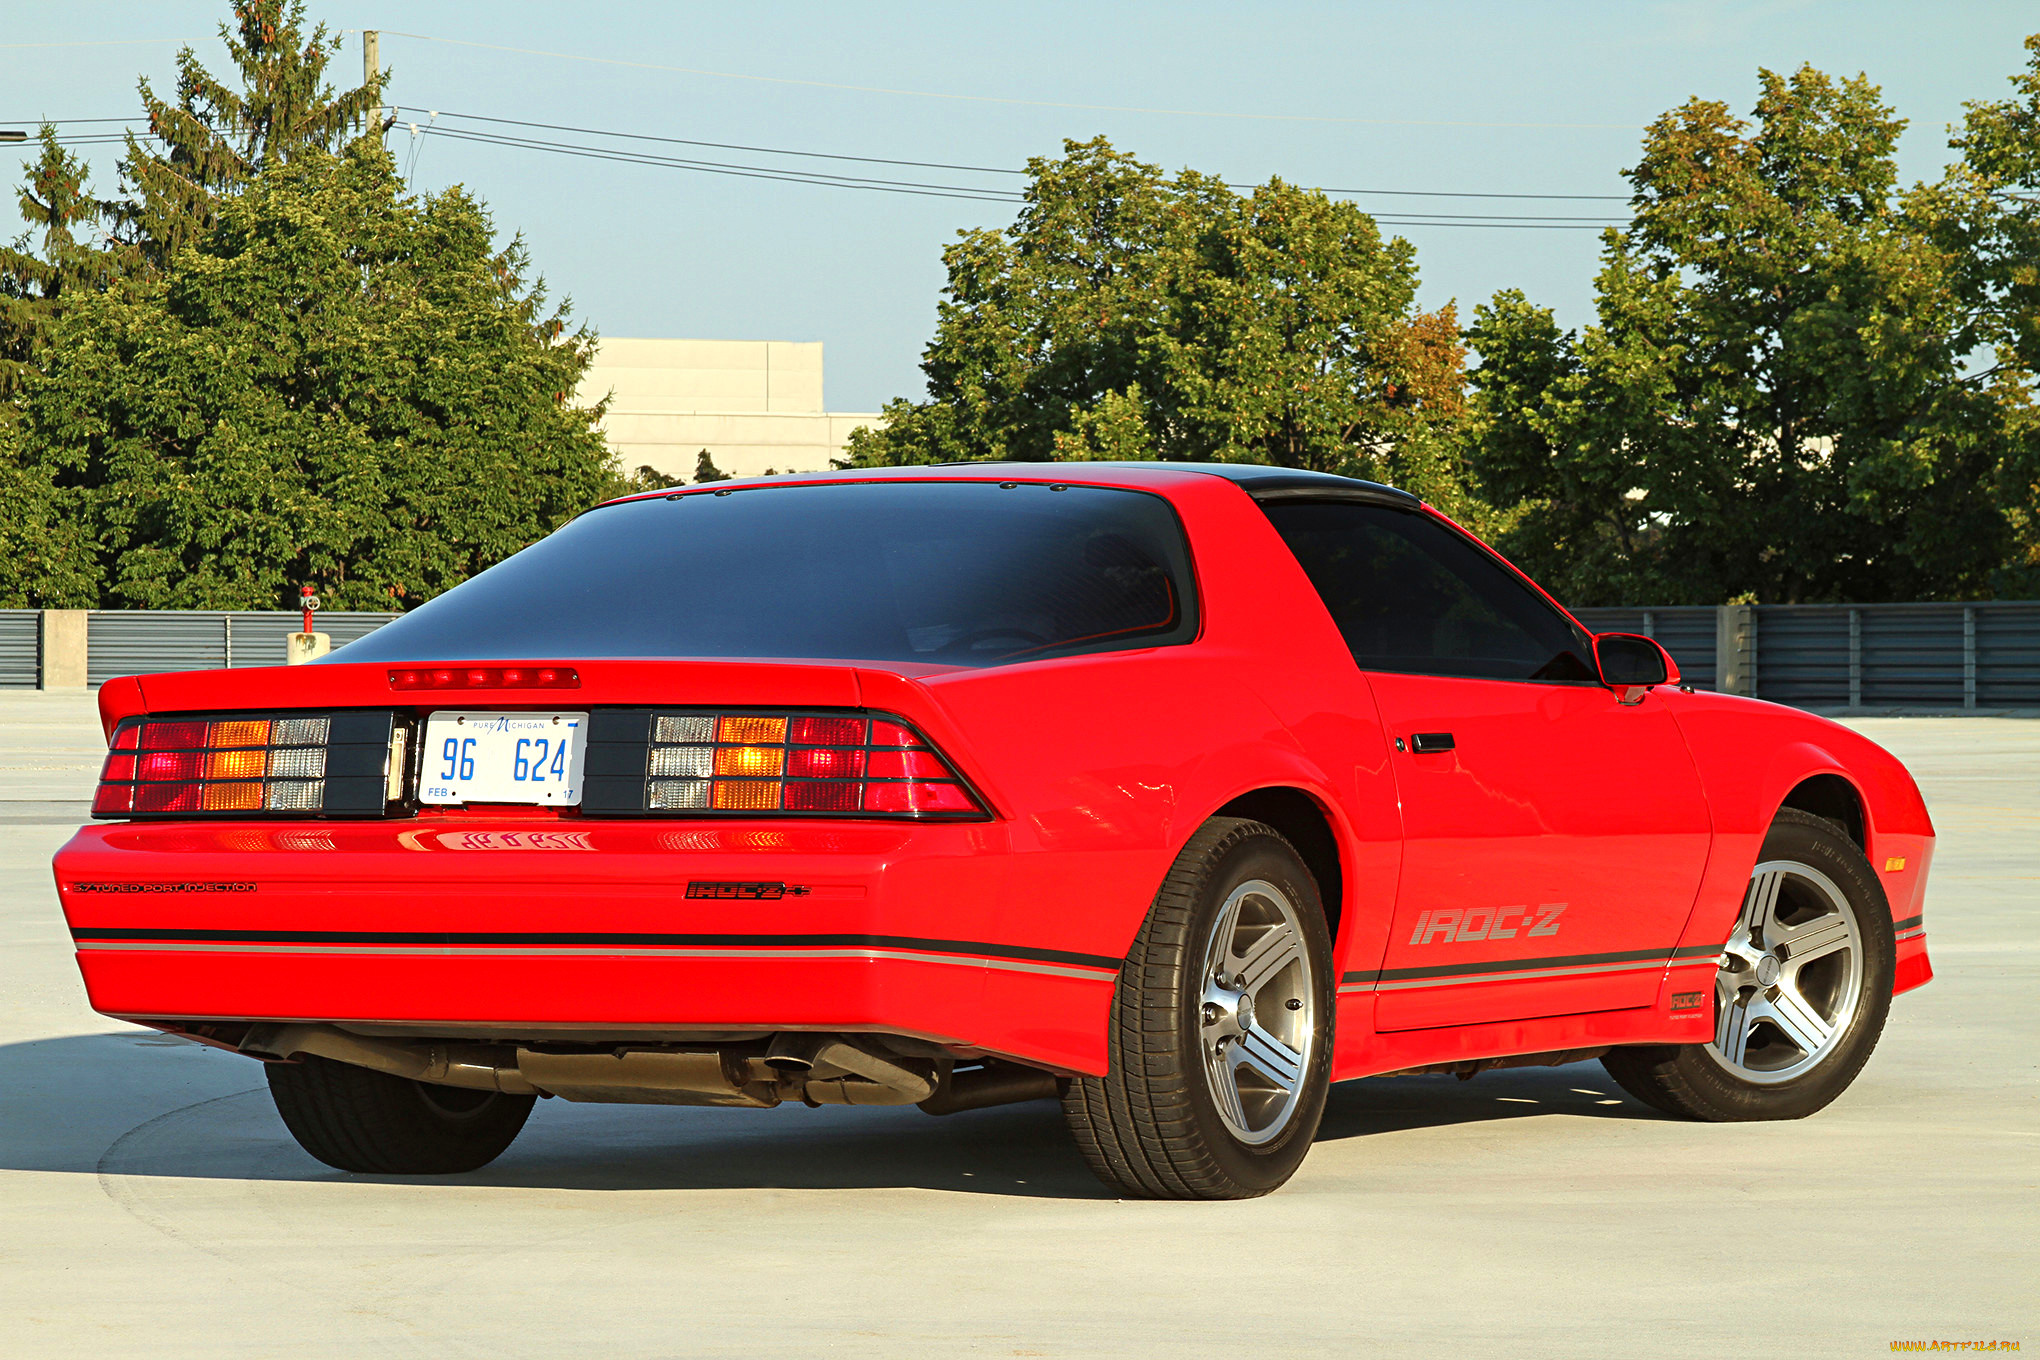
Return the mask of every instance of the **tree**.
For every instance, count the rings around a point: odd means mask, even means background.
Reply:
[[[519,549],[616,488],[609,454],[595,425],[601,411],[574,408],[571,397],[593,351],[588,331],[566,332],[566,309],[545,313],[542,285],[526,285],[521,241],[497,250],[485,210],[458,188],[423,198],[403,198],[390,156],[374,138],[361,138],[337,157],[310,147],[262,169],[242,193],[219,200],[217,222],[161,267],[81,302],[56,324],[45,373],[30,381],[24,404],[22,463],[54,496],[60,520],[82,526],[105,603],[137,607],[286,608],[306,581],[335,608],[400,608],[425,599]]]
[[[62,311],[80,298],[105,286],[113,272],[113,262],[107,251],[79,238],[79,229],[95,226],[102,211],[87,189],[88,171],[81,161],[58,143],[55,127],[45,124],[40,131],[40,157],[30,166],[19,199],[20,212],[30,228],[9,248],[0,250],[0,403],[10,403],[48,347],[50,329]]]
[[[130,132],[122,169],[129,196],[108,205],[123,240],[151,264],[160,265],[213,224],[223,198],[239,191],[267,168],[282,164],[307,151],[337,152],[375,114],[384,82],[380,74],[361,86],[337,95],[324,81],[324,71],[342,43],[321,24],[305,36],[303,0],[235,0],[233,28],[221,23],[219,33],[240,73],[243,88],[234,90],[204,69],[189,46],[179,50],[176,102],[159,99],[146,78],[138,83],[151,135],[164,149],[152,150]]]
[[[694,480],[698,484],[703,484],[731,480],[730,475],[720,470],[715,464],[709,451],[704,447],[697,455]]]
[[[1950,244],[1969,264],[1967,298],[1975,310],[1963,342],[1989,355],[1992,362],[1971,377],[1972,384],[1986,384],[2004,420],[2006,455],[1999,469],[1998,487],[2012,522],[2016,545],[1999,581],[2000,593],[2029,597],[2040,593],[2040,33],[2024,40],[2029,57],[2025,70],[2010,79],[2017,95],[2009,100],[1970,103],[1958,136],[1950,144],[1963,158],[1944,183],[1950,206],[1944,218],[1955,227]]]
[[[1503,544],[1530,570],[1576,603],[1713,603],[1743,595],[1775,601],[1960,597],[1984,590],[2008,547],[2008,521],[1989,492],[1999,433],[1989,405],[1963,377],[1961,253],[1946,240],[1944,202],[1932,190],[1897,191],[1893,153],[1902,125],[1864,77],[1838,82],[1806,66],[1788,78],[1766,70],[1750,123],[1697,98],[1651,123],[1634,170],[1631,227],[1605,234],[1595,325],[1572,335],[1514,291],[1475,312],[1477,444],[1472,458],[1482,493],[1520,516]]]
[[[889,404],[884,427],[853,433],[850,460],[859,465],[976,459],[1156,458],[1261,462],[1391,479],[1452,505],[1461,501],[1452,428],[1463,413],[1459,329],[1451,308],[1427,315],[1416,310],[1414,248],[1401,239],[1384,242],[1370,217],[1352,205],[1275,180],[1242,196],[1217,179],[1187,170],[1172,179],[1099,140],[1066,143],[1062,159],[1031,159],[1024,207],[1008,229],[964,232],[943,254],[949,276],[934,338],[924,353],[927,399]]]

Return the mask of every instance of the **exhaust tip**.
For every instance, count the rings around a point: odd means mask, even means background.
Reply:
[[[796,1074],[808,1072],[815,1067],[817,1051],[830,1040],[830,1036],[792,1033],[782,1033],[774,1036],[763,1061],[766,1066],[781,1073]]]

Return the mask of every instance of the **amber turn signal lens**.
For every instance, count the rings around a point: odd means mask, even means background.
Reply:
[[[216,751],[209,756],[207,761],[206,778],[214,780],[224,779],[229,780],[259,778],[265,773],[268,753],[264,748],[258,747],[254,749],[243,749]],[[267,723],[259,725],[267,728]],[[224,727],[230,724],[217,724]],[[256,724],[237,724],[248,726]]]
[[[713,773],[719,777],[776,778],[782,773],[785,750],[781,747],[736,746],[716,748]]]
[[[718,723],[717,741],[725,743],[782,743],[786,740],[787,720],[784,716],[722,715]]]
[[[211,724],[206,745],[213,748],[263,747],[270,741],[271,722],[265,720],[217,721]]]
[[[776,810],[780,807],[781,783],[776,780],[717,780],[713,786],[714,808],[726,810]]]
[[[256,810],[263,806],[263,785],[257,781],[230,783],[206,783],[200,805],[207,811]]]

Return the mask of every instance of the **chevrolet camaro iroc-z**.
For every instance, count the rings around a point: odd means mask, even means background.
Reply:
[[[510,1145],[538,1098],[724,1106],[917,1104],[933,1114],[1052,1097],[1095,1172],[1127,1195],[1220,1199],[1265,1193],[1290,1177],[1310,1146],[1332,1080],[1599,1058],[1624,1089],[1658,1109],[1703,1120],[1798,1118],[1831,1102],[1865,1064],[1895,995],[1930,979],[1921,914],[1934,830],[1907,770],[1867,738],[1811,714],[1691,687],[1650,637],[1591,633],[1521,573],[1441,514],[1397,489],[1317,473],[1230,465],[980,464],[726,482],[616,500],[314,665],[118,678],[98,695],[110,748],[89,825],[57,853],[54,873],[94,1007],[261,1060],[284,1123],[312,1156],[351,1172],[430,1175],[477,1169]]]

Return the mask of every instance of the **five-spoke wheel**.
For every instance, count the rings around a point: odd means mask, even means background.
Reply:
[[[1746,895],[1743,912],[1724,951],[1716,984],[1717,1037],[1707,1050],[1733,1074],[1753,1083],[1772,1084],[1791,1080],[1820,1063],[1847,1031],[1859,998],[1864,949],[1855,914],[1841,888],[1818,868],[1788,860],[1773,860],[1757,865]]]
[[[1227,1129],[1243,1143],[1260,1144],[1279,1136],[1296,1110],[1315,1045],[1314,979],[1297,908],[1278,886],[1256,878],[1233,888],[1213,922],[1205,945],[1200,1040],[1208,1088]]]

